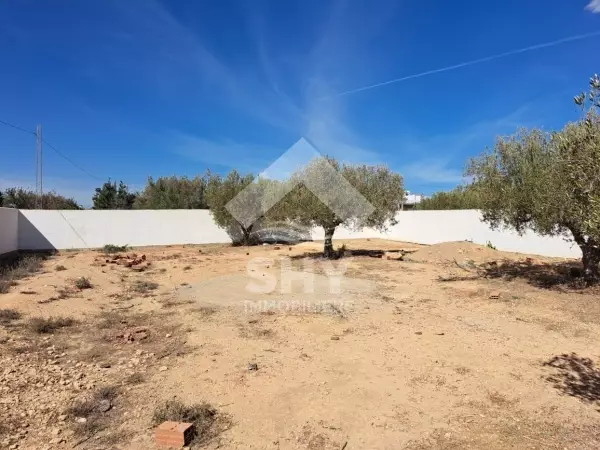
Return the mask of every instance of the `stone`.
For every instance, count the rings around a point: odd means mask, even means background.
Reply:
[[[162,372],[169,370],[167,369],[169,368],[165,366],[161,366],[160,368],[159,366],[159,371]]]
[[[98,410],[101,412],[106,412],[110,410],[112,406],[110,400],[104,399],[98,403]]]
[[[249,363],[248,366],[248,370],[251,371],[257,371],[258,369],[258,365],[255,363]]]

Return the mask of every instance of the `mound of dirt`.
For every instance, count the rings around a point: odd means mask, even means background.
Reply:
[[[481,263],[494,260],[509,259],[518,259],[519,255],[500,251],[466,241],[458,241],[456,242],[446,242],[424,247],[415,252],[405,256],[405,260],[411,260],[417,262],[423,262],[437,264],[455,260],[460,261],[471,260],[476,263]],[[523,254],[519,256],[523,259]]]

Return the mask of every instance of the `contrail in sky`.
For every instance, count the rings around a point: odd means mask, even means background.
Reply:
[[[399,78],[397,78],[375,84],[349,90],[332,95],[335,96],[343,96],[384,86],[430,75],[454,70],[511,56],[532,51],[555,46],[566,43],[587,39],[594,37],[600,36],[600,31],[596,31],[583,34],[572,36],[549,42],[530,46],[524,48],[518,49],[465,62],[458,64],[414,74]]]

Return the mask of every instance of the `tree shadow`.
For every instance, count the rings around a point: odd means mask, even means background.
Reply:
[[[399,253],[406,254],[412,252],[409,252],[398,250],[364,249],[338,249],[334,258],[331,259],[338,259],[344,257],[360,257],[383,258],[385,253]],[[301,254],[291,256],[292,260],[308,258],[317,259],[324,259],[323,251],[312,251],[310,252],[305,252]]]
[[[583,277],[583,271],[581,265],[576,262],[569,261],[554,263],[538,263],[529,258],[525,260],[505,260],[500,263],[496,262],[486,263],[478,267],[478,271],[483,276],[489,278],[501,278],[510,281],[517,279],[525,279],[529,284],[539,288],[550,288],[561,287],[578,290],[584,289],[589,286]]]
[[[597,368],[591,359],[578,356],[576,353],[557,355],[543,365],[557,369],[556,373],[546,378],[546,380],[552,383],[556,389],[567,395],[577,398],[588,403],[595,403],[600,402],[600,368]]]

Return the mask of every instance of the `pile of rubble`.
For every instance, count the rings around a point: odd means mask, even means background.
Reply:
[[[130,254],[124,254],[126,255],[116,254],[106,260],[106,264],[116,264],[121,265],[125,267],[130,268],[134,271],[141,272],[145,270],[150,267],[151,263],[147,259],[145,254],[139,256],[135,253]]]

